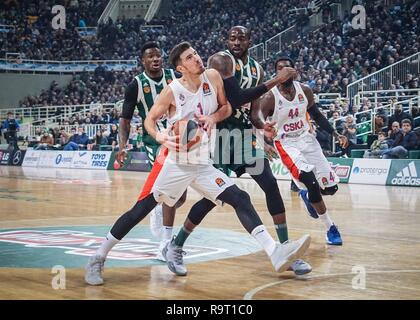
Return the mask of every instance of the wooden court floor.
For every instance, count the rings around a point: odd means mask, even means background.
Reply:
[[[83,279],[84,271],[82,266],[65,270],[65,288],[55,288],[52,284],[55,275],[49,265],[42,267],[26,267],[41,256],[49,252],[46,248],[33,248],[27,245],[23,254],[10,248],[23,248],[23,245],[9,244],[0,253],[0,299],[359,299],[420,299],[420,188],[355,185],[340,185],[337,195],[325,198],[330,214],[341,232],[345,244],[341,247],[326,246],[324,239],[324,226],[318,221],[308,217],[297,194],[289,191],[289,181],[278,181],[286,205],[290,239],[296,238],[306,233],[312,234],[312,244],[303,258],[313,266],[313,272],[303,277],[295,277],[291,272],[275,273],[263,250],[233,257],[187,264],[189,276],[179,277],[172,274],[164,264],[147,264],[143,266],[105,267],[105,286],[92,287],[85,284]],[[14,167],[0,167],[0,233],[5,230],[55,227],[59,230],[66,226],[93,228],[97,226],[111,226],[120,215],[132,206],[146,177],[145,173],[56,169],[37,169]],[[201,228],[247,235],[231,208],[217,207],[202,223]],[[252,180],[240,179],[237,184],[250,193],[253,202],[262,219],[275,238],[275,231],[265,204],[264,195]],[[180,226],[191,206],[200,196],[189,188],[188,199],[184,206],[178,210],[175,225]],[[147,226],[149,221],[147,217],[141,224]],[[59,251],[52,251],[50,258],[54,261],[54,253]],[[188,244],[194,244],[190,238]]]

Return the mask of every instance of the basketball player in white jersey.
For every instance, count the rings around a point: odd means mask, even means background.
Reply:
[[[304,201],[310,215],[323,221],[327,229],[326,240],[329,245],[342,245],[342,240],[339,231],[330,218],[321,194],[332,195],[338,190],[337,186],[339,179],[325,157],[308,121],[308,113],[319,126],[331,134],[335,135],[339,140],[344,142],[345,137],[338,134],[331,126],[328,121],[320,112],[315,104],[312,89],[290,78],[289,80],[275,87],[253,103],[251,110],[251,118],[254,126],[262,129],[267,119],[275,123],[274,145],[283,163],[289,170],[294,181],[303,190],[299,193]],[[293,61],[286,57],[277,59],[275,66],[277,72],[286,67],[293,67]]]
[[[287,269],[295,259],[303,254],[310,244],[310,238],[308,234],[297,241],[277,245],[262,223],[252,205],[248,194],[238,188],[225,174],[213,167],[209,154],[193,154],[191,158],[189,153],[196,151],[184,151],[182,146],[177,142],[178,137],[156,131],[156,124],[163,115],[167,115],[167,120],[171,126],[181,119],[191,120],[195,119],[200,123],[203,129],[211,130],[215,123],[222,121],[230,115],[232,111],[231,107],[225,96],[222,79],[216,70],[205,70],[201,58],[188,42],[183,42],[173,48],[170,55],[170,62],[183,74],[182,78],[175,80],[161,92],[160,97],[146,118],[145,126],[149,133],[154,139],[168,148],[169,153],[149,195],[136,203],[134,207],[119,218],[96,253],[90,258],[86,267],[85,280],[88,284],[95,285],[103,284],[102,272],[107,253],[160,202],[164,202],[169,206],[174,206],[189,185],[207,198],[218,203],[223,202],[233,206],[241,222],[260,244],[271,259],[275,270],[281,272]],[[186,275],[187,271],[183,263],[183,248],[173,240],[164,248],[164,253],[169,269],[178,275]]]
[[[250,102],[256,99],[277,85],[297,76],[296,70],[292,68],[284,68],[272,79],[261,84],[264,74],[262,67],[253,59],[249,55],[248,51],[251,41],[251,35],[250,30],[242,26],[235,26],[229,30],[227,44],[228,50],[216,53],[209,58],[207,67],[217,69],[223,79],[226,95],[233,109],[232,116],[217,124],[218,130],[216,139],[222,138],[223,143],[215,149],[215,166],[227,173],[234,171],[238,177],[250,169],[250,176],[259,186],[265,194],[267,208],[272,218],[279,241],[283,244],[289,240],[284,203],[276,180],[269,165],[269,156],[265,156],[262,150],[255,148],[254,142],[257,142],[248,133],[253,131],[253,126],[250,120]],[[184,239],[198,226],[205,217],[217,204],[204,198],[193,205],[184,224],[183,228],[179,231],[178,236]],[[312,271],[310,264],[301,259],[296,259],[289,269],[297,275],[303,275]],[[270,145],[264,144],[268,154],[276,153],[275,149]],[[236,139],[232,142],[228,135],[235,136],[239,130],[241,134],[240,139]],[[228,159],[224,158],[228,154]]]
[[[143,125],[148,113],[158,98],[161,91],[177,77],[182,75],[176,74],[173,69],[164,69],[161,50],[156,42],[146,42],[141,49],[140,57],[145,71],[136,76],[126,88],[122,114],[119,120],[119,145],[126,145],[128,140],[130,129],[130,124],[135,108],[138,109]],[[185,202],[186,196],[185,193],[174,207],[169,207],[165,205],[158,205],[152,212],[150,216],[150,227],[152,234],[160,240],[160,248],[162,249],[167,242],[171,240],[176,208],[179,208]],[[148,134],[147,130],[144,129],[142,139],[150,164],[154,165],[155,159],[159,156],[161,149],[161,145]],[[148,178],[139,196],[139,201],[150,193],[151,184]],[[167,126],[165,118],[156,124],[159,131],[165,130]],[[127,156],[126,150],[123,149],[118,152],[117,159]],[[156,258],[165,262],[160,249]],[[151,177],[156,169],[152,166]]]
[[[148,112],[165,86],[181,75],[171,69],[162,69],[162,59],[160,50],[156,43],[148,42],[142,48],[142,62],[146,70],[140,75],[128,86],[124,103],[122,116],[120,120],[120,145],[125,145],[128,138],[129,125],[135,106],[141,111],[143,123]],[[255,79],[247,85],[245,89],[241,88],[235,76],[235,65],[233,56],[225,52],[219,52],[223,56],[214,55],[210,62],[210,68],[214,68],[221,74],[226,94],[230,103],[235,111],[245,103],[257,98],[277,84],[287,79],[291,73],[295,73],[294,68],[284,68],[281,75],[258,86],[251,87],[257,83]],[[161,253],[162,249],[171,239],[175,213],[176,208],[180,207],[185,201],[185,193],[175,206],[171,208],[164,204],[156,206],[150,215],[150,228],[153,235],[161,239],[156,259],[166,261]],[[155,162],[139,197],[139,201],[149,195],[154,182],[162,167],[163,160]],[[145,147],[152,151],[149,157],[153,163],[155,158],[164,159],[166,150],[160,149],[160,145],[145,130],[146,134],[142,141],[150,143]],[[271,207],[278,207],[272,182],[270,185],[266,184],[266,188],[271,190],[270,194],[274,195],[273,199],[270,198]],[[241,74],[250,74],[251,67],[247,64]],[[127,155],[123,150],[117,154],[117,159]],[[252,68],[261,68],[252,58]],[[209,206],[215,207],[214,203],[208,200]],[[166,127],[166,120],[159,125]],[[263,80],[261,75],[257,80]],[[302,264],[300,264],[299,270],[302,270]],[[289,239],[282,239],[283,242]],[[276,183],[273,176],[272,180]],[[257,73],[260,74],[260,69]]]

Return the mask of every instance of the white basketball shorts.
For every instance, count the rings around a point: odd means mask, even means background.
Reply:
[[[300,189],[306,189],[303,183],[299,182],[299,176],[301,171],[309,172],[313,171],[321,188],[331,187],[335,185],[339,182],[339,178],[331,167],[328,161],[324,155],[318,142],[313,134],[308,133],[296,138],[286,138],[275,141],[275,147],[283,163],[289,170],[293,179]]]

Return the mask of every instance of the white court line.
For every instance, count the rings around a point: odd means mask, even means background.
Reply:
[[[373,239],[385,240],[394,241],[402,241],[407,242],[420,243],[420,238],[419,240],[415,239],[400,238],[384,237],[369,236],[369,235],[353,233],[345,233],[341,233],[345,235],[343,236],[351,236],[364,238]],[[294,230],[301,231],[309,233],[318,233],[325,234],[325,231],[316,230],[314,229],[294,228],[290,228],[288,227],[289,230]],[[244,232],[246,231],[242,228],[243,229],[237,228],[229,229],[229,230],[238,232],[242,231]],[[272,226],[266,226],[267,229],[273,229],[276,227]]]
[[[255,294],[259,293],[259,292],[268,288],[274,286],[287,282],[292,281],[297,279],[295,278],[291,278],[293,279],[288,279],[274,282],[263,285],[255,288],[249,291],[244,295],[243,300],[252,300]],[[420,270],[385,270],[383,271],[367,271],[366,274],[375,274],[396,273],[420,273]],[[327,274],[312,276],[308,276],[300,279],[308,280],[312,280],[312,279],[332,277],[339,276],[351,275],[355,275],[355,273],[338,273],[334,274]]]
[[[108,215],[104,216],[91,216],[71,217],[63,217],[47,218],[27,219],[7,220],[2,220],[1,223],[7,223],[26,222],[30,222],[58,220],[75,220],[94,219],[109,218],[111,217],[116,218],[119,216],[117,215]],[[39,227],[43,227],[45,226],[41,226]]]
[[[110,218],[116,218],[116,215],[109,215],[105,216],[100,216],[68,217],[47,218],[43,219],[30,219],[10,220],[0,221],[0,229],[13,229],[10,227],[1,227],[1,223],[34,222],[57,220],[68,220],[68,225],[65,225],[65,227],[90,226],[103,226],[105,223],[87,223],[89,222],[81,223],[71,224],[71,220],[95,219]],[[350,233],[345,233],[345,235],[364,238],[394,241],[400,241],[407,242],[420,243],[420,240],[403,238],[381,237],[367,236],[369,235]],[[320,230],[299,228],[287,228],[290,230],[294,230],[301,231],[309,233],[319,233],[324,234],[325,232]],[[236,232],[248,233],[242,228],[213,228],[214,229],[218,229],[222,230],[224,229]],[[32,226],[32,228],[57,227],[57,225],[40,225],[38,226]],[[267,229],[274,229],[274,226],[266,226]],[[22,227],[12,227],[15,228],[24,228]]]

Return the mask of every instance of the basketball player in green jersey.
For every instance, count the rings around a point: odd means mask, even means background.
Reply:
[[[235,109],[230,117],[218,125],[219,130],[226,129],[230,131],[240,129],[242,133],[242,139],[236,139],[230,141],[224,140],[221,149],[216,150],[216,160],[220,160],[217,153],[219,150],[223,156],[230,154],[230,161],[219,161],[218,167],[227,173],[230,170],[236,172],[238,176],[242,175],[247,167],[253,164],[256,157],[260,158],[264,158],[264,153],[260,150],[254,147],[256,141],[253,135],[248,134],[253,127],[250,121],[250,105],[249,103]],[[262,83],[264,76],[264,70],[258,62],[248,55],[248,50],[251,42],[249,29],[241,26],[237,26],[230,29],[228,35],[227,44],[226,57],[231,59],[230,67],[232,66],[230,73],[233,74],[242,89],[252,88]],[[209,63],[209,68],[212,61],[215,57],[211,57]],[[241,161],[236,160],[241,159]]]
[[[136,106],[143,123],[149,111],[154,104],[162,90],[172,82],[176,77],[173,69],[162,69],[163,60],[159,46],[156,42],[146,42],[141,49],[141,61],[144,67],[145,71],[135,77],[126,89],[122,115],[119,121],[120,128],[119,133],[119,137],[122,145],[126,145],[130,128],[130,123]],[[186,194],[184,194],[175,206],[171,208],[165,205],[158,205],[150,217],[150,224],[152,233],[161,240],[162,245],[166,244],[164,240],[171,240],[174,219],[176,208],[182,205],[185,201]],[[143,143],[151,165],[153,164],[159,152],[160,144],[151,136],[143,126]],[[158,131],[162,132],[166,127],[166,120],[162,119],[157,125]],[[164,260],[159,249],[158,259]]]
[[[231,116],[217,125],[219,135],[225,134],[219,130],[227,129],[230,135],[235,132],[242,131],[242,139],[222,139],[216,147],[214,160],[215,166],[223,170],[228,174],[230,170],[235,172],[238,177],[247,171],[265,193],[268,210],[273,219],[278,237],[281,243],[288,241],[288,232],[284,204],[275,178],[271,170],[269,162],[265,155],[263,150],[255,148],[256,139],[251,133],[253,126],[250,120],[250,104],[241,105],[238,101],[238,94],[233,94],[235,85],[239,84],[242,89],[252,90],[260,88],[264,90],[271,89],[276,81],[281,82],[285,81],[283,76],[270,80],[261,85],[264,75],[263,68],[247,53],[251,43],[250,32],[245,26],[235,26],[229,30],[227,42],[228,50],[217,53],[209,58],[208,67],[218,70],[223,79],[226,93],[228,99],[234,109]],[[204,197],[192,207],[182,228],[174,240],[177,245],[182,245],[192,231],[216,205]],[[292,264],[291,269],[295,274],[302,275],[312,271],[312,267],[303,260],[299,259]],[[273,146],[267,144],[264,147],[269,155],[276,151]],[[293,69],[284,75],[288,79],[296,76],[296,71]],[[230,159],[226,160],[226,155],[230,155]],[[241,101],[250,101],[246,98]]]
[[[175,74],[173,69],[163,69],[162,66],[163,61],[160,49],[156,42],[148,42],[141,48],[141,60],[144,67],[145,71],[135,77],[135,78],[128,86],[124,103],[129,104],[133,108],[137,107],[143,123],[152,106],[162,90],[175,79]],[[151,137],[143,126],[143,141],[151,166],[153,164],[157,155],[160,144]],[[160,132],[166,128],[166,120],[162,119],[157,125]]]

